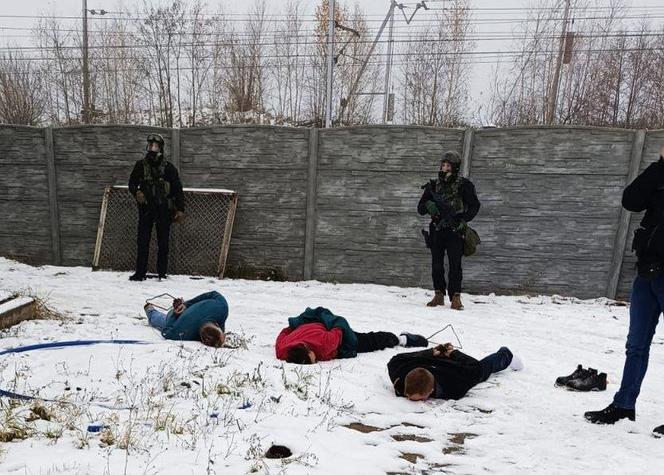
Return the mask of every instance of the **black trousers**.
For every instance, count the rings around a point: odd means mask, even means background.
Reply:
[[[480,382],[486,381],[491,374],[504,370],[510,365],[513,355],[507,347],[502,347],[496,352],[486,357],[479,361],[481,371]]]
[[[443,229],[436,232],[432,227],[430,230],[430,240],[432,260],[432,277],[434,290],[445,292],[446,288],[450,297],[457,293],[461,292],[463,274],[462,273],[463,239],[460,234],[450,229]],[[444,260],[445,254],[447,254],[449,270],[449,285],[446,286]]]
[[[137,239],[136,274],[143,276],[147,273],[147,269],[149,256],[149,248],[152,229],[156,224],[158,250],[157,259],[157,271],[159,275],[166,275],[168,264],[169,242],[171,221],[172,221],[170,209],[166,206],[156,207],[151,207],[139,206],[139,213]]]
[[[377,351],[397,346],[399,343],[399,339],[394,333],[379,331],[377,332],[361,333],[355,332],[358,339],[357,353],[361,353]]]

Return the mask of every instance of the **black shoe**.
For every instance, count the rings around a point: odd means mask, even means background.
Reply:
[[[588,370],[582,368],[582,364],[578,364],[576,370],[571,374],[567,376],[562,376],[557,378],[555,384],[556,387],[564,386],[570,381],[579,378],[584,377],[588,371]]]
[[[420,335],[408,333],[405,332],[400,334],[406,337],[406,347],[428,347],[428,342],[426,338]]]
[[[613,424],[622,419],[626,418],[632,421],[635,421],[635,410],[631,409],[627,409],[619,408],[612,403],[601,411],[589,411],[584,414],[584,416],[589,422],[597,424]]]
[[[664,425],[661,425],[653,429],[653,435],[658,438],[664,437]]]
[[[129,278],[130,281],[142,281],[146,279],[145,275],[141,275],[141,274],[136,273],[132,275]]]
[[[159,281],[164,280],[168,279],[166,274],[159,274],[158,279]]]
[[[575,379],[570,380],[566,385],[567,388],[578,391],[602,391],[606,390],[607,381],[607,377],[606,373],[597,373],[597,370],[589,369],[585,376]]]

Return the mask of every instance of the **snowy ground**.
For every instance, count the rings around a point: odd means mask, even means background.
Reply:
[[[174,277],[165,282],[129,283],[126,273],[92,272],[87,268],[31,267],[0,258],[0,290],[32,292],[68,318],[25,322],[0,334],[0,349],[43,342],[88,339],[132,338],[151,342],[146,345],[101,345],[36,351],[0,357],[0,388],[73,402],[65,404],[0,401],[0,434],[13,430],[18,439],[0,445],[0,473],[33,474],[159,473],[166,474],[318,473],[323,474],[458,473],[660,473],[664,458],[664,441],[651,437],[652,427],[664,423],[664,356],[661,333],[656,335],[648,374],[637,409],[637,421],[602,428],[584,422],[583,411],[604,408],[617,388],[621,376],[628,309],[605,300],[585,301],[555,297],[463,296],[466,309],[462,312],[424,307],[429,294],[426,290],[367,285],[334,285],[315,282],[283,283]],[[427,335],[452,322],[467,353],[479,358],[505,344],[522,358],[527,368],[521,372],[504,371],[475,388],[462,401],[411,402],[393,395],[385,365],[401,348],[306,367],[284,364],[274,358],[273,341],[288,317],[299,314],[305,307],[321,305],[347,318],[356,330],[412,331]],[[248,348],[212,350],[192,341],[184,344],[165,341],[147,325],[141,308],[145,299],[162,291],[187,298],[214,288],[226,296],[231,306],[227,329],[244,337]],[[610,385],[605,393],[573,393],[553,387],[554,377],[572,372],[578,362],[608,372]],[[264,452],[273,444],[289,446],[294,455],[284,461],[265,459]],[[109,427],[100,433],[87,433],[88,424],[99,422]],[[454,341],[449,332],[436,341]]]

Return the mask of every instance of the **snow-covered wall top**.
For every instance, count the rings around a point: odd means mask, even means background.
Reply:
[[[0,210],[5,225],[0,228],[0,254],[37,264],[91,265],[104,185],[126,184],[133,162],[141,157],[146,134],[157,132],[165,136],[167,156],[179,167],[185,187],[222,188],[237,190],[239,201],[227,267],[238,275],[276,275],[290,280],[313,279],[344,282],[367,282],[430,287],[430,258],[419,231],[426,221],[415,213],[421,185],[435,176],[442,150],[456,150],[464,156],[463,170],[475,184],[483,206],[474,224],[483,241],[478,255],[464,261],[464,288],[472,292],[536,292],[569,294],[581,297],[609,295],[627,296],[635,261],[629,250],[632,230],[640,217],[627,214],[619,207],[622,190],[631,176],[657,158],[657,149],[664,141],[664,131],[640,131],[613,129],[548,127],[471,130],[392,126],[355,127],[323,130],[264,126],[239,126],[173,130],[131,126],[91,126],[48,129],[0,126]]]

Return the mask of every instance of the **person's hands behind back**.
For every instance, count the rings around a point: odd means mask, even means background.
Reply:
[[[182,298],[177,298],[173,300],[173,307],[175,316],[178,317],[183,313],[186,308],[186,307]]]
[[[433,348],[433,356],[449,357],[450,355],[454,350],[453,344],[448,342],[443,345],[439,345]]]

